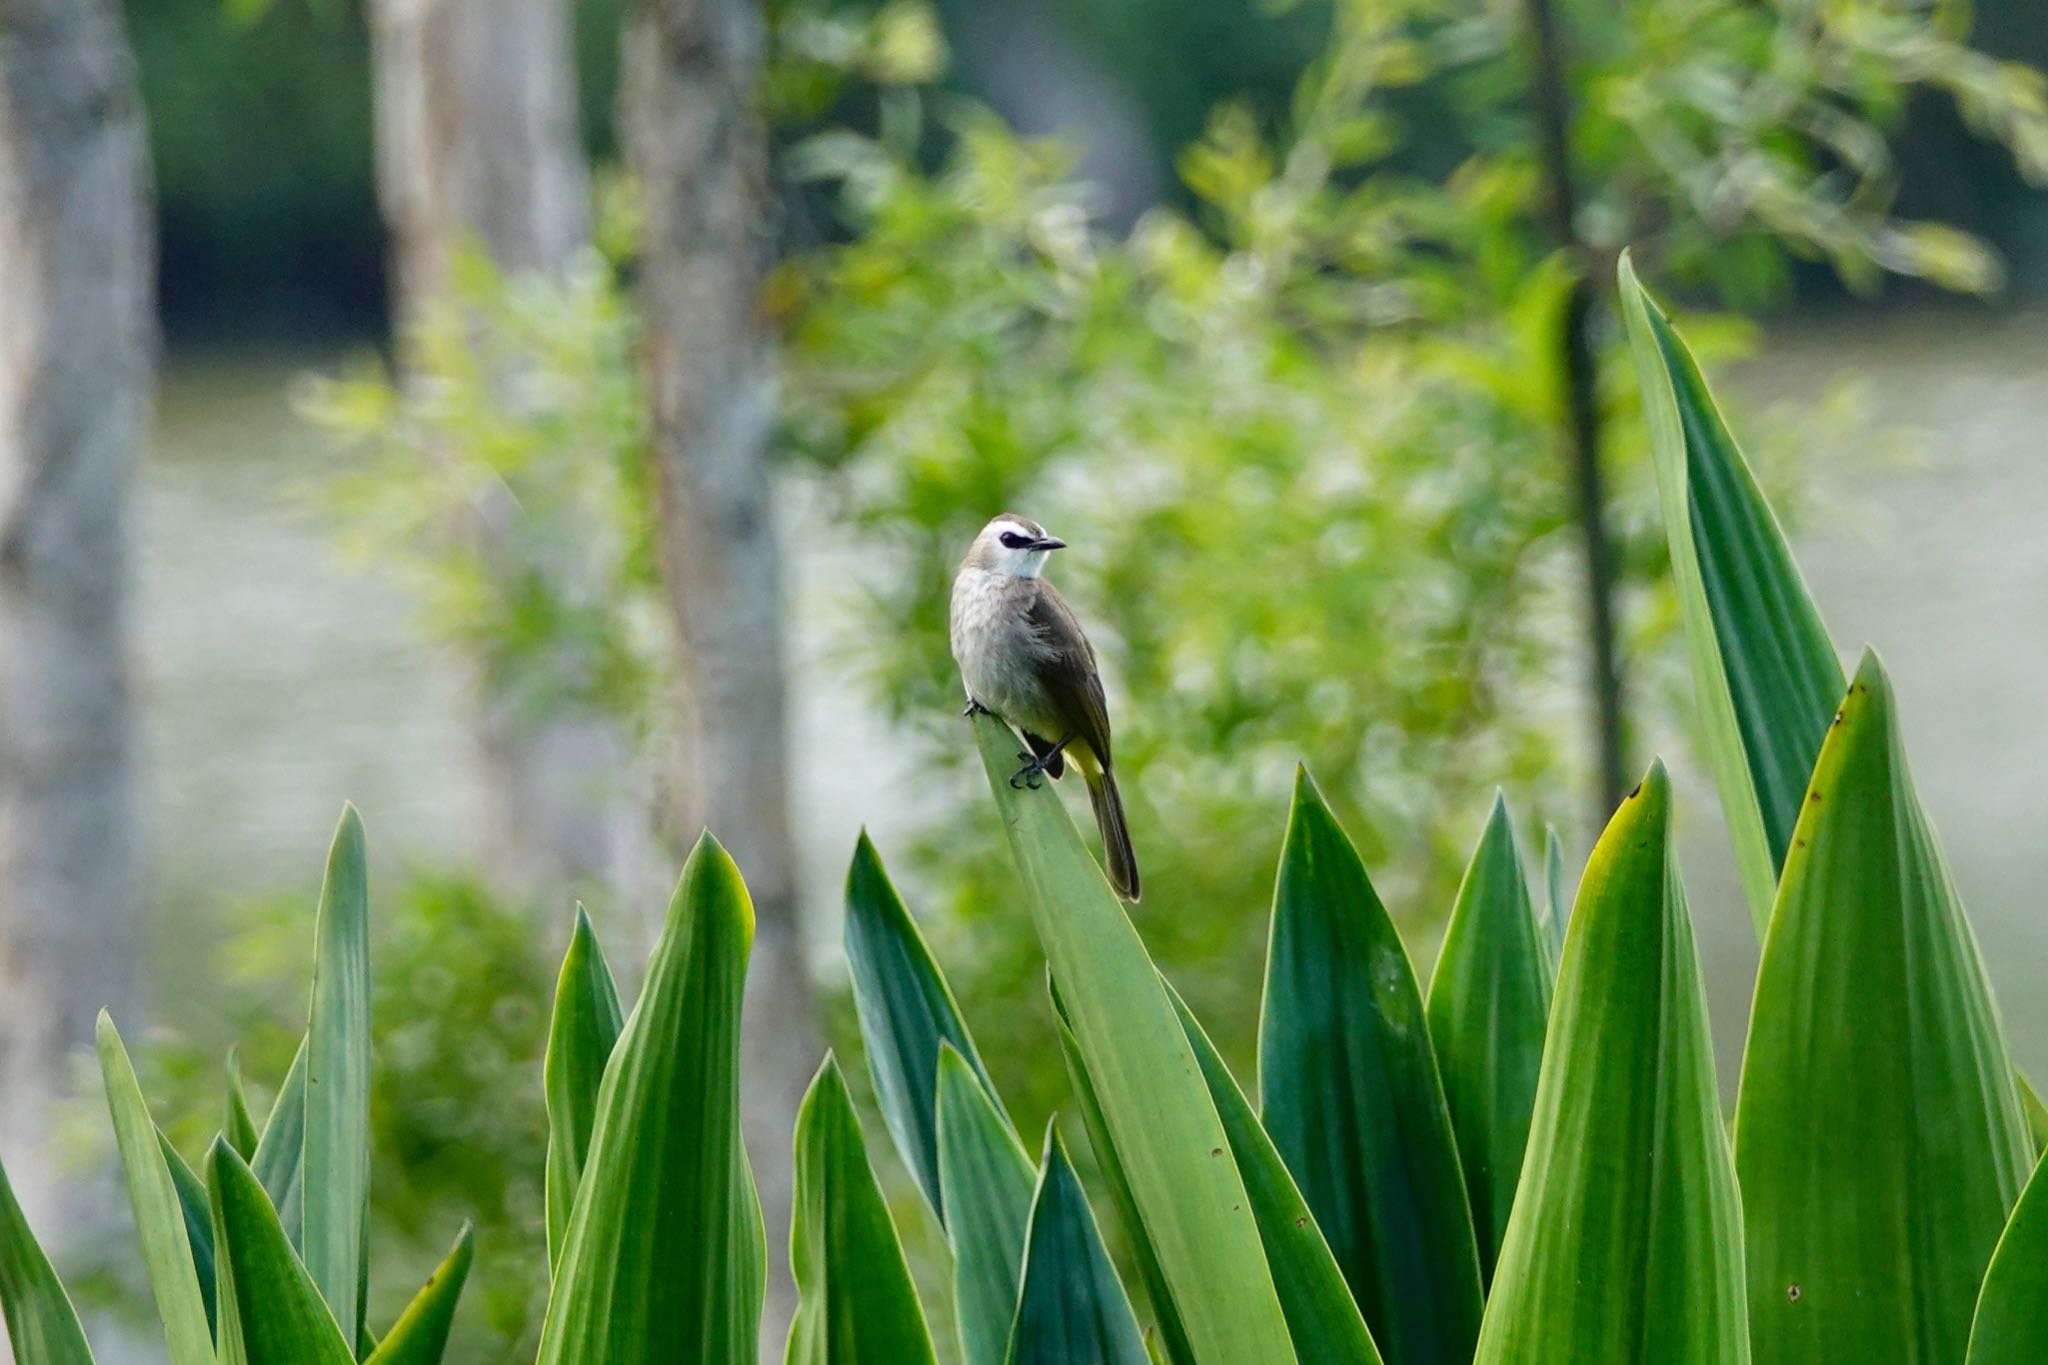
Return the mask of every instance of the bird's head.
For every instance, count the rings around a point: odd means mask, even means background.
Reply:
[[[1049,534],[1039,524],[1013,514],[1002,514],[991,520],[978,535],[966,558],[969,565],[989,572],[1016,577],[1036,577],[1042,572],[1047,555],[1052,551],[1065,547],[1066,542]]]

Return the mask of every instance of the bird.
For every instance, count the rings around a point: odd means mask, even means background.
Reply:
[[[1043,573],[1049,555],[1067,544],[1030,519],[1004,512],[987,523],[968,549],[953,583],[950,612],[950,643],[968,696],[966,715],[987,711],[1021,732],[1030,752],[1017,755],[1026,763],[1009,778],[1012,786],[1038,787],[1041,775],[1060,779],[1070,759],[1084,776],[1103,843],[1108,879],[1119,896],[1130,903],[1140,900],[1140,876],[1113,767],[1108,709],[1094,651],[1071,607]]]

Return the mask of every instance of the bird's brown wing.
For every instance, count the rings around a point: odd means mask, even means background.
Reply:
[[[1075,743],[1085,744],[1104,768],[1111,764],[1110,723],[1095,654],[1070,606],[1050,583],[1039,580],[1039,590],[1027,613],[1030,624],[1046,648],[1036,663],[1037,677]]]

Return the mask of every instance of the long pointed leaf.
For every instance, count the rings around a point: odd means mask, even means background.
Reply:
[[[1222,1126],[1193,1055],[1143,945],[1049,783],[1037,790],[1010,786],[1018,741],[1002,723],[984,714],[973,723],[985,768],[1040,941],[1069,1008],[1071,1023],[1132,1194],[1188,1334],[1204,1365],[1281,1365],[1293,1359],[1285,1322],[1235,1164],[1213,1156],[1227,1148]]]
[[[224,1069],[225,1091],[225,1112],[222,1134],[245,1160],[253,1160],[259,1137],[248,1103],[242,1077],[239,1047],[233,1047],[228,1053]]]
[[[558,1264],[596,1118],[597,1101],[605,1069],[624,1023],[614,978],[583,907],[578,905],[571,940],[559,975],[544,1066],[548,1137],[545,1183],[546,1221],[551,1270]]]
[[[1838,658],[1781,530],[1682,339],[1643,289],[1626,254],[1619,265],[1622,308],[1643,396],[1675,584],[1680,602],[1698,707],[1723,808],[1759,937],[1763,935],[1807,781],[1845,681]]]
[[[828,1053],[800,1108],[796,1132],[796,1186],[791,1234],[791,1257],[799,1299],[788,1342],[787,1365],[917,1365],[934,1361],[930,1336],[886,1202],[872,1168],[852,1098],[835,1059]]]
[[[303,1246],[304,1153],[306,1108],[307,1042],[302,1039],[261,1133],[254,1156],[250,1160],[250,1166],[279,1212],[280,1220],[295,1248]]]
[[[739,1132],[738,1031],[746,968],[753,935],[753,910],[737,867],[708,833],[692,850],[641,992],[606,1069],[586,1166],[563,1248],[543,1333],[539,1365],[636,1365],[649,1360],[688,1360],[694,1365],[756,1365],[766,1255],[760,1207]]]
[[[883,1117],[897,1149],[935,1214],[944,1222],[937,1143],[936,1076],[941,1046],[950,1045],[968,1065],[1006,1126],[1010,1121],[983,1065],[951,991],[916,924],[898,896],[866,832],[860,834],[846,882],[844,941],[869,1069]]]
[[[1561,839],[1554,825],[1546,825],[1543,870],[1545,902],[1539,917],[1548,953],[1553,984],[1567,929],[1570,910],[1576,887],[1572,881]]]
[[[463,1225],[449,1253],[417,1293],[380,1345],[366,1357],[367,1365],[438,1365],[446,1350],[454,1315],[472,1263],[474,1238],[470,1225]]]
[[[939,1182],[949,1211],[945,1229],[954,1259],[954,1303],[962,1357],[967,1365],[1005,1365],[1010,1331],[1015,1312],[1036,1175],[1030,1159],[968,1063],[948,1042],[941,1043],[937,1080]]]
[[[74,1308],[19,1206],[5,1171],[0,1165],[0,1311],[4,1314],[17,1365],[93,1365],[93,1357]]]
[[[345,809],[331,850],[317,918],[313,991],[307,1050],[304,1156],[304,1257],[307,1270],[335,1315],[346,1341],[355,1341],[362,1323],[369,1184],[370,997],[366,855],[361,821],[351,805]]]
[[[2037,1365],[2048,1358],[2048,1174],[2048,1162],[2039,1162],[2012,1214],[1986,1272],[1974,1314],[1966,1365]]]
[[[1980,1279],[2031,1164],[2032,1152],[2006,1046],[1981,961],[1936,837],[1914,790],[1887,677],[1874,655],[1866,654],[1821,752],[1788,858],[1759,973],[1737,1115],[1737,1155],[1748,1235],[1753,1334],[1758,1365],[1825,1360],[1951,1362],[1963,1357]]]
[[[1049,1124],[1040,1179],[1031,1209],[1019,1299],[1008,1357],[1010,1365],[1151,1365],[1127,1296],[1103,1247],[1100,1232],[1079,1181],[1053,1127]]]
[[[1218,1108],[1246,1188],[1299,1361],[1321,1365],[1381,1365],[1381,1359],[1338,1264],[1285,1163],[1211,1041],[1183,1000],[1167,987]]]
[[[217,1140],[208,1155],[207,1174],[212,1202],[221,1302],[222,1358],[237,1365],[353,1365],[354,1358],[326,1301],[286,1238],[271,1201],[240,1156],[223,1140]]]
[[[1588,862],[1572,918],[1550,1023],[1530,1142],[1477,1353],[1477,1365],[1584,1365],[1588,1362],[1654,1362],[1658,1365],[1742,1365],[1750,1358],[1745,1324],[1742,1227],[1731,1162],[1719,1112],[1703,990],[1692,930],[1671,849],[1669,780],[1659,763],[1618,809]]]
[[[1458,893],[1428,993],[1427,1017],[1468,1190],[1483,1276],[1490,1281],[1519,1179],[1540,1070],[1552,992],[1552,973],[1534,914],[1504,797],[1497,797]]]
[[[1383,1352],[1394,1365],[1468,1365],[1479,1328],[1482,1293],[1478,1255],[1463,1175],[1416,980],[1398,933],[1372,887],[1357,853],[1303,769],[1298,777],[1275,897],[1259,1042],[1261,1119],[1307,1200]]]
[[[210,1332],[217,1332],[215,1253],[211,1217],[210,1197],[204,1183],[183,1159],[160,1127],[157,1131],[158,1148],[176,1192],[188,1247],[200,1287]]]
[[[110,1017],[102,1010],[95,1030],[105,1089],[143,1259],[172,1365],[213,1365],[215,1356],[212,1334],[178,1194],[131,1060]]]

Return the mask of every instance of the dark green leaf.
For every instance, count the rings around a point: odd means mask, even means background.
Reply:
[[[1399,935],[1368,880],[1363,863],[1305,771],[1300,772],[1279,873],[1259,1043],[1262,1120],[1306,1198],[1384,1354],[1393,1365],[1468,1365],[1479,1328],[1481,1289],[1478,1255],[1462,1171],[1417,985]]]
[[[873,845],[863,831],[856,846],[846,883],[844,941],[868,1064],[883,1117],[896,1146],[934,1212],[944,1221],[936,1135],[935,1082],[941,1045],[950,1045],[967,1062],[1006,1127],[1010,1121],[979,1057],[959,1008],[916,924],[895,891]]]
[[[997,1111],[982,1081],[949,1042],[941,1042],[937,1076],[939,1180],[949,1213],[946,1230],[954,1261],[954,1301],[962,1357],[967,1365],[1005,1365],[1011,1325],[1014,1319],[1035,1179],[1033,1166],[1006,1119]]]
[[[275,1206],[293,1246],[301,1246],[303,1230],[303,1162],[305,1134],[307,1045],[303,1039],[273,1104],[250,1165]]]
[[[1551,999],[1552,971],[1530,902],[1521,860],[1504,799],[1498,796],[1459,890],[1429,990],[1427,1017],[1465,1176],[1484,1277],[1489,1283],[1513,1203],[1533,1111]]]
[[[584,1174],[563,1247],[542,1339],[540,1365],[634,1365],[668,1359],[699,1365],[756,1365],[765,1258],[761,1211],[739,1132],[738,1022],[753,931],[753,910],[736,866],[708,834],[691,853],[637,1002],[606,1069]]]
[[[217,1140],[208,1155],[207,1176],[212,1202],[217,1263],[222,1358],[240,1365],[353,1365],[353,1356],[317,1286],[284,1235],[271,1201],[241,1157],[223,1140]]]
[[[544,1086],[549,1130],[546,1173],[546,1220],[551,1269],[558,1264],[596,1118],[597,1101],[606,1065],[624,1024],[615,981],[583,907],[578,905],[571,939],[559,976],[544,1067]]]
[[[418,1292],[381,1344],[366,1356],[367,1365],[438,1365],[444,1354],[451,1330],[453,1319],[472,1262],[474,1237],[470,1225],[464,1224],[447,1256]]]
[[[1977,948],[1907,764],[1888,680],[1874,655],[1866,654],[1822,749],[1788,857],[1759,972],[1738,1105],[1737,1155],[1748,1240],[1754,1351],[1758,1365],[1806,1365],[1813,1361],[1961,1360],[1980,1281],[2034,1155],[2006,1046]]]
[[[1128,1298],[1103,1247],[1099,1230],[1080,1183],[1058,1139],[1056,1129],[1049,1124],[1040,1179],[1031,1208],[1019,1301],[1008,1354],[1009,1365],[1151,1365]]]
[[[303,1217],[305,1267],[339,1322],[345,1342],[356,1340],[362,1322],[369,1187],[370,994],[366,857],[361,823],[352,805],[345,808],[330,854],[317,917],[312,1004],[308,1036],[305,1105]]]
[[[1586,866],[1561,965],[1529,1145],[1477,1352],[1477,1365],[1582,1365],[1635,1361],[1660,1365],[1741,1365],[1747,1361],[1741,1223],[1733,1172],[1719,1109],[1704,997],[1692,929],[1671,848],[1669,779],[1659,763],[1616,812]],[[1807,1362],[1849,1359],[1824,1353]]]
[[[1673,574],[1685,628],[1700,720],[1759,937],[1766,928],[1777,880],[1820,744],[1845,684],[1841,664],[1781,530],[1682,339],[1642,289],[1625,254],[1619,267],[1622,304],[1645,408]]]
[[[835,1059],[829,1053],[800,1108],[796,1132],[795,1196],[791,1233],[791,1256],[799,1297],[786,1357],[788,1365],[916,1365],[934,1360],[930,1336],[884,1196],[872,1170],[853,1101]]]
[[[164,1133],[158,1128],[157,1135],[159,1149],[173,1182],[195,1271],[199,1281],[210,1332],[217,1332],[215,1262],[210,1200],[205,1184],[191,1169]]]
[[[2013,1212],[1989,1264],[1976,1306],[1966,1365],[2035,1365],[2048,1360],[2048,1174],[2048,1162],[2038,1163]]]
[[[17,1202],[4,1168],[0,1165],[0,1300],[17,1365],[93,1365],[93,1357],[72,1305]]]

